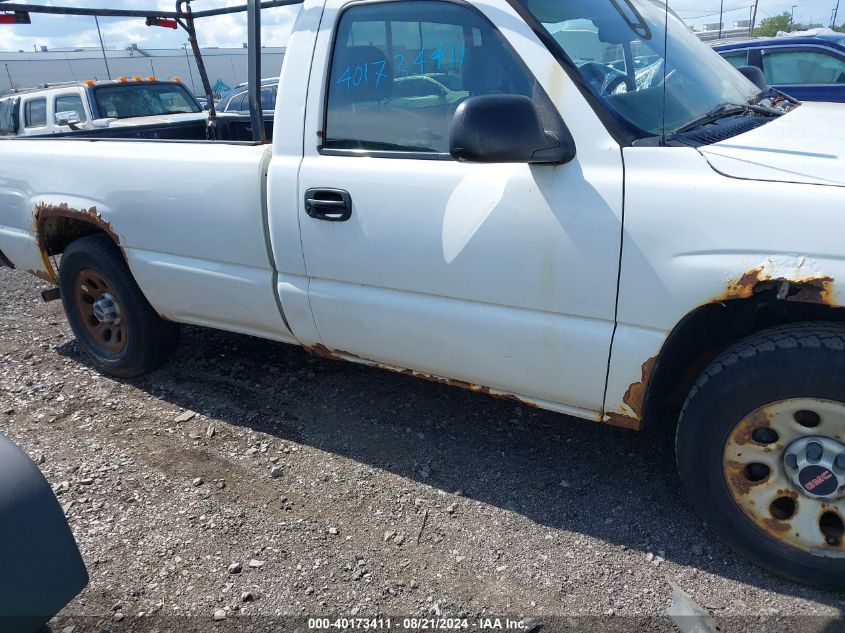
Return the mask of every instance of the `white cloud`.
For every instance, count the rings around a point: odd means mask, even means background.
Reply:
[[[34,46],[47,46],[51,48],[67,48],[97,46],[99,42],[93,18],[82,16],[57,16],[42,14],[31,14],[32,25],[0,26],[0,51],[33,50]],[[99,21],[105,43],[108,48],[122,49],[131,44],[152,48],[178,48],[188,39],[182,28],[175,30],[146,26],[143,18],[114,18],[102,17]],[[246,12],[196,20],[198,39],[201,46],[239,47],[246,41],[247,23]],[[264,46],[285,46],[299,7],[280,7],[262,10],[262,37]],[[35,3],[65,6],[150,9],[172,12],[175,8],[175,0],[31,0]],[[229,0],[213,2],[204,0],[193,7],[195,11],[221,7],[243,5],[245,0]]]
[[[33,25],[0,26],[0,50],[33,50],[33,46],[64,47],[94,46],[98,44],[93,18],[43,15],[32,14]],[[185,31],[146,27],[143,19],[101,18],[100,23],[107,46],[121,49],[133,43],[152,48],[177,48],[186,41]],[[197,20],[200,45],[224,47],[240,47],[246,38],[246,13],[241,13]],[[790,10],[796,3],[795,20],[802,23],[817,22],[827,25],[836,0],[760,0],[758,20]],[[287,41],[298,7],[281,7],[262,11],[262,36],[264,46],[284,46]],[[30,0],[35,3],[65,6],[123,8],[150,8],[173,12],[176,0]],[[670,7],[696,26],[718,21],[720,0],[670,0]],[[729,26],[736,20],[747,19],[752,0],[725,0],[723,21]],[[194,5],[195,10],[242,5],[246,0],[203,0]],[[840,12],[839,22],[845,22],[845,7]]]

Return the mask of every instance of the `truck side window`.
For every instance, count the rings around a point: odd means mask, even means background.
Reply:
[[[737,68],[743,67],[748,65],[748,55],[747,51],[742,51],[738,52],[734,52],[730,53],[722,54],[723,58],[727,61],[732,65]]]
[[[534,78],[498,32],[481,14],[468,7],[448,2],[421,0],[352,6],[342,14],[334,47],[329,78],[324,148],[335,150],[397,151],[449,154],[449,125],[457,107],[469,97],[492,94],[519,94],[552,105]]]
[[[44,127],[47,125],[46,112],[46,98],[40,98],[26,101],[24,111],[24,123],[26,128]]]
[[[78,114],[80,122],[85,122],[87,118],[81,97],[78,95],[65,95],[55,97],[54,112],[56,113],[69,111],[73,111]]]
[[[791,50],[793,51],[764,52],[763,59],[764,72],[769,82],[774,85],[805,84],[845,84],[845,61],[824,53],[806,50]]]

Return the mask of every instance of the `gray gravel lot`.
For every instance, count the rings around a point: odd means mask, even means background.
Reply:
[[[143,379],[122,382],[94,372],[75,344],[58,302],[43,305],[37,292],[47,284],[17,271],[0,268],[0,430],[36,458],[63,506],[92,577],[89,587],[59,616],[56,631],[68,616],[98,617],[116,631],[124,624],[174,616],[193,616],[211,631],[215,612],[230,622],[247,616],[414,615],[531,617],[537,622],[556,616],[663,616],[671,598],[666,573],[718,619],[733,616],[839,615],[845,598],[779,580],[737,557],[709,532],[687,504],[673,464],[672,438],[639,435],[396,374],[312,357],[298,348],[222,332],[184,327],[181,349],[169,366]]]

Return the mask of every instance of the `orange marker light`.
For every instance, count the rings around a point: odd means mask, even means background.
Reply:
[[[180,77],[172,77],[171,80],[177,83],[182,83],[182,81]]]
[[[86,86],[92,87],[95,86],[95,82],[94,81],[89,79],[84,82]]]
[[[118,78],[118,82],[124,83],[128,81],[127,77],[121,76],[119,77]]]
[[[156,81],[156,77],[154,76],[148,76],[147,79],[149,81]]]
[[[139,82],[143,81],[141,77],[139,76],[134,76],[133,79],[134,81]]]

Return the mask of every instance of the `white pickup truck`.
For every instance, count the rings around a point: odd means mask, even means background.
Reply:
[[[272,144],[233,141],[222,126],[214,143],[194,137],[161,141],[96,138],[0,140],[0,250],[6,263],[57,284],[77,341],[106,373],[130,378],[153,370],[175,350],[181,322],[223,329],[304,346],[316,353],[452,384],[601,423],[635,429],[667,421],[677,426],[677,456],[682,484],[707,523],[737,551],[776,573],[827,588],[845,589],[845,290],[845,107],[825,104],[799,104],[754,84],[696,39],[682,21],[651,0],[304,0],[283,61]]]
[[[130,126],[134,127],[173,124],[204,119],[206,115],[195,98],[177,78],[171,81],[160,81],[153,77],[121,77],[117,80],[74,82],[59,84],[45,84],[37,88],[16,90],[0,98],[0,136],[33,136],[56,135],[76,131]]]

